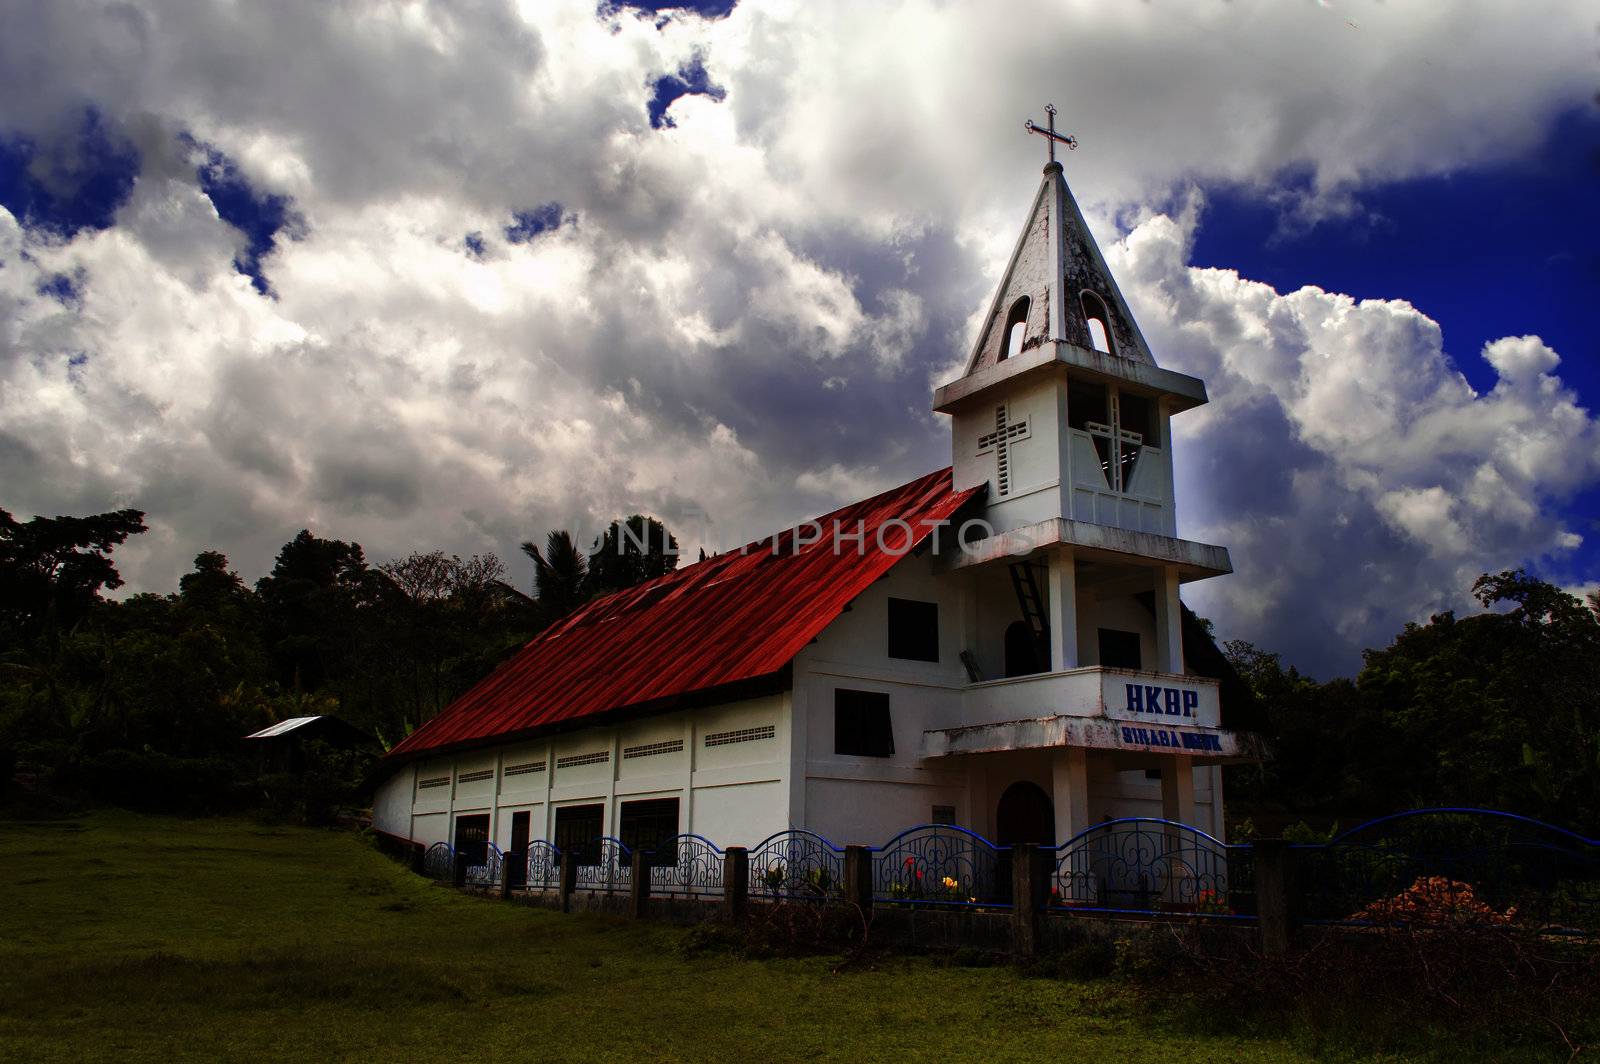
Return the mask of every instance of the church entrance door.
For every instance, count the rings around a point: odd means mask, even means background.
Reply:
[[[1001,795],[996,816],[996,843],[1002,847],[1021,843],[1051,846],[1056,845],[1053,802],[1043,789],[1030,781],[1018,781],[1009,786]],[[1012,863],[1007,853],[998,863],[996,878],[996,891],[999,899],[1009,901],[1012,895]]]
[[[1052,846],[1056,845],[1053,802],[1043,789],[1030,781],[1018,781],[1007,788],[1001,796],[997,812],[996,843],[1003,846],[1024,843]]]

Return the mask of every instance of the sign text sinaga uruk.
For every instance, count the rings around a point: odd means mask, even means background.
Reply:
[[[1127,701],[1126,712],[1138,714],[1194,717],[1199,704],[1199,696],[1197,691],[1125,683]]]

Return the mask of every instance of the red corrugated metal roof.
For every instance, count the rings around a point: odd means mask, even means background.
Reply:
[[[949,518],[980,489],[954,492],[948,467],[820,518],[822,539],[793,551],[794,529],[675,571],[653,581],[595,600],[548,629],[392,750],[390,758],[535,731],[581,718],[770,675],[782,669],[856,597],[904,556],[906,529],[892,522],[906,522],[918,544],[931,533],[932,523]],[[833,533],[836,523],[847,534],[864,531],[860,547],[848,538],[836,552]]]

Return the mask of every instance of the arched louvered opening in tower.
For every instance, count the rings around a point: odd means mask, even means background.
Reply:
[[[1001,335],[1001,345],[997,362],[1021,353],[1027,334],[1027,321],[1032,302],[1028,296],[1022,296],[1013,303],[1007,315],[1005,326]]]
[[[1084,315],[1091,345],[1094,350],[1109,354],[1115,354],[1112,344],[1109,314],[1103,300],[1095,293],[1085,290],[1080,296],[1080,302]]]

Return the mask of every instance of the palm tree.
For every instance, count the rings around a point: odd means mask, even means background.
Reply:
[[[536,599],[550,621],[565,616],[587,599],[586,589],[587,567],[584,555],[576,546],[569,531],[555,529],[548,534],[543,553],[533,541],[522,542],[521,549],[533,561],[535,568],[534,590]]]

